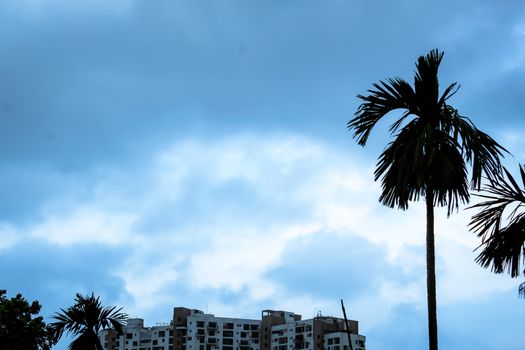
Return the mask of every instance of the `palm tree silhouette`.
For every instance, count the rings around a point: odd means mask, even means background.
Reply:
[[[123,334],[123,326],[127,319],[127,314],[121,312],[122,308],[117,309],[115,306],[109,307],[102,307],[99,297],[95,297],[94,294],[84,296],[78,293],[76,293],[75,304],[66,310],[62,309],[52,317],[58,321],[51,324],[56,333],[56,339],[60,338],[64,332],[77,336],[69,346],[69,350],[104,350],[97,333],[102,329],[113,327],[119,334]]]
[[[485,194],[476,195],[487,200],[469,208],[481,208],[481,211],[473,216],[469,225],[471,230],[476,232],[483,242],[478,248],[483,248],[481,252],[476,259],[476,262],[485,268],[489,268],[495,273],[508,272],[512,277],[516,277],[525,272],[525,270],[522,271],[525,254],[525,169],[521,164],[519,168],[521,177],[522,188],[506,168],[503,173],[498,175],[482,188]],[[525,298],[525,282],[519,286],[519,295]]]
[[[407,210],[409,202],[424,197],[426,204],[426,249],[429,350],[438,350],[437,325],[435,263],[434,230],[434,206],[448,206],[447,216],[462,203],[469,203],[469,184],[467,164],[471,166],[470,186],[479,189],[483,173],[489,176],[500,171],[501,167],[499,158],[506,150],[489,136],[476,128],[472,122],[446,102],[457,92],[459,85],[452,83],[439,97],[438,69],[444,54],[435,49],[424,56],[418,57],[413,87],[402,78],[392,78],[375,83],[367,96],[357,95],[362,101],[353,119],[348,122],[348,129],[353,132],[353,136],[361,147],[365,145],[372,130],[378,121],[394,110],[402,110],[402,114],[389,128],[390,134],[395,137],[386,147],[379,157],[374,174],[376,180],[381,179],[382,191],[379,201],[386,206]]]

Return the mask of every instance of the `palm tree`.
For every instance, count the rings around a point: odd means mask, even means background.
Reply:
[[[70,334],[77,336],[69,346],[69,350],[103,350],[98,334],[101,329],[112,327],[120,334],[123,334],[123,326],[127,319],[127,314],[121,312],[122,308],[117,309],[115,306],[109,307],[102,307],[99,297],[95,297],[94,294],[84,296],[78,293],[76,293],[75,304],[66,310],[63,309],[52,317],[58,321],[51,324],[58,340],[63,335],[64,331]]]
[[[520,171],[522,186],[521,188],[508,170],[504,168],[504,174],[499,174],[486,185],[483,189],[486,194],[477,195],[487,200],[470,207],[474,208],[481,208],[480,212],[473,216],[469,225],[471,230],[477,233],[481,240],[483,249],[476,259],[476,262],[485,268],[489,268],[495,273],[507,272],[514,278],[525,272],[522,270],[525,260],[525,169],[520,164]],[[525,298],[525,282],[519,286],[519,295]]]
[[[490,177],[493,172],[499,172],[501,167],[499,158],[505,150],[489,136],[476,128],[473,123],[448,104],[448,99],[456,93],[459,87],[456,83],[450,84],[439,97],[438,69],[444,54],[435,49],[425,56],[418,57],[413,87],[402,78],[392,78],[375,83],[367,96],[357,95],[362,101],[353,119],[348,122],[348,129],[353,132],[353,136],[361,147],[365,145],[372,130],[378,121],[393,111],[402,110],[401,116],[390,126],[389,132],[394,138],[386,147],[379,157],[374,174],[376,180],[381,179],[382,191],[379,199],[382,204],[406,210],[409,202],[424,197],[426,204],[426,248],[429,349],[438,350],[436,299],[434,230],[434,206],[448,206],[447,216],[462,203],[469,202],[469,182],[467,165],[470,166],[470,187],[479,189],[483,173]]]

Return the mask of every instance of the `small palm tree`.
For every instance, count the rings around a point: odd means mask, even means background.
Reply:
[[[483,173],[490,177],[495,172],[499,172],[501,167],[499,158],[505,150],[489,136],[476,128],[473,123],[448,104],[448,100],[457,92],[459,86],[455,83],[447,87],[440,97],[438,78],[438,69],[444,55],[436,49],[425,56],[418,57],[413,89],[409,83],[399,77],[375,83],[367,96],[357,95],[363,101],[348,126],[359,145],[365,145],[372,130],[378,121],[393,111],[401,110],[402,114],[390,127],[389,131],[394,138],[386,147],[380,156],[374,173],[376,181],[381,179],[382,191],[379,199],[381,203],[389,207],[397,207],[403,210],[408,209],[408,202],[418,200],[423,197],[426,203],[427,228],[426,235],[427,290],[429,349],[438,350],[434,233],[434,206],[447,206],[449,216],[460,204],[469,202],[469,183],[467,165],[471,165],[470,172],[470,186],[479,189]]]
[[[109,307],[102,307],[99,297],[95,297],[94,294],[84,296],[78,293],[76,293],[75,304],[66,310],[63,309],[52,317],[58,321],[51,324],[56,333],[56,339],[60,338],[64,332],[77,336],[69,346],[69,350],[104,350],[98,336],[99,331],[106,328],[113,327],[119,334],[123,334],[123,326],[126,322],[127,318],[127,314],[121,312],[122,308],[117,309],[115,306]]]
[[[489,268],[495,273],[508,272],[513,278],[525,273],[523,267],[525,260],[525,168],[519,165],[522,188],[506,168],[503,174],[499,174],[482,188],[485,193],[478,196],[487,200],[471,207],[472,208],[481,208],[480,212],[473,216],[469,225],[471,230],[475,232],[481,239],[482,243],[479,248],[483,249],[476,259],[476,262],[485,268]],[[525,282],[519,286],[519,295],[525,298]]]

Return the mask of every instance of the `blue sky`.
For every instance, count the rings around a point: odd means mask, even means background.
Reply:
[[[221,316],[258,317],[263,308],[287,309],[311,317],[318,313],[340,316],[339,299],[344,298],[351,318],[357,319],[371,349],[424,349],[426,334],[424,243],[425,218],[422,203],[414,203],[406,213],[385,208],[378,203],[379,185],[371,180],[377,156],[388,140],[385,123],[380,125],[365,149],[358,147],[345,127],[360,102],[355,98],[379,79],[397,75],[411,81],[416,58],[436,47],[446,52],[440,73],[442,86],[459,80],[462,87],[451,103],[514,154],[505,161],[512,168],[524,160],[525,36],[525,5],[520,1],[421,1],[289,0],[283,1],[1,0],[0,11],[0,288],[41,301],[45,317],[71,304],[76,292],[96,292],[106,304],[123,306],[130,315],[144,317],[147,324],[170,320],[173,306],[200,308]],[[446,349],[523,349],[525,301],[516,297],[520,280],[494,275],[473,263],[477,239],[465,228],[472,213],[462,209],[448,220],[443,210],[436,214],[439,339]],[[66,349],[65,340],[56,349]]]

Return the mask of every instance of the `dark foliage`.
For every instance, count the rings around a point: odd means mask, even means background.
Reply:
[[[477,195],[486,200],[470,208],[481,208],[480,212],[473,216],[469,225],[471,230],[475,232],[482,239],[481,252],[475,261],[485,268],[489,268],[495,273],[508,272],[512,277],[516,277],[525,272],[523,268],[525,255],[525,169],[520,164],[521,187],[508,170],[504,168],[504,173],[496,176],[483,188],[483,194]],[[525,285],[522,284],[519,289],[520,295],[525,296]]]
[[[427,213],[426,251],[427,267],[427,297],[429,340],[429,349],[438,350],[434,233],[434,206],[447,206],[448,216],[463,203],[468,203],[470,198],[469,187],[479,189],[483,175],[493,178],[493,174],[501,171],[500,157],[507,151],[489,136],[475,127],[473,123],[448,104],[448,100],[458,91],[459,86],[455,82],[449,86],[439,95],[438,70],[444,54],[436,49],[425,56],[418,57],[413,87],[402,78],[393,78],[373,84],[373,89],[368,90],[369,94],[356,96],[362,101],[353,119],[348,122],[348,128],[353,134],[359,145],[365,145],[372,130],[377,122],[393,111],[401,111],[400,117],[392,123],[389,129],[393,139],[380,155],[374,174],[376,179],[381,181],[382,192],[379,199],[382,204],[406,210],[409,202],[425,198]],[[471,173],[470,180],[468,174],[469,168]]]
[[[466,165],[471,165],[470,186],[479,189],[483,173],[489,176],[500,171],[499,157],[503,155],[504,148],[486,134],[475,127],[469,119],[463,116],[446,102],[458,91],[458,83],[450,84],[439,97],[438,69],[444,54],[433,49],[428,55],[420,57],[417,62],[413,89],[409,83],[400,78],[394,78],[374,84],[368,95],[357,95],[363,101],[348,126],[359,144],[364,147],[373,128],[380,119],[395,110],[403,110],[402,114],[390,127],[389,131],[394,137],[381,154],[374,174],[376,180],[381,180],[382,190],[380,200],[385,206],[407,209],[409,201],[416,201],[425,196],[425,189],[430,188],[434,194],[434,205],[448,206],[448,215],[461,204],[469,201],[469,183]]]
[[[7,299],[6,294],[6,290],[0,290],[0,348],[4,350],[48,350],[56,343],[53,335],[53,331],[50,326],[46,326],[42,316],[38,315],[41,309],[41,306],[38,301],[34,301],[30,304],[21,294],[17,294],[14,298]]]
[[[122,309],[114,306],[110,307],[102,307],[99,297],[95,297],[94,294],[85,296],[76,293],[75,304],[66,310],[63,309],[52,317],[58,321],[51,324],[54,330],[57,338],[60,338],[64,332],[77,336],[69,346],[69,350],[102,350],[103,348],[98,337],[99,330],[109,328],[114,328],[119,334],[123,334],[123,326],[126,322],[127,318],[127,314],[121,312]]]

